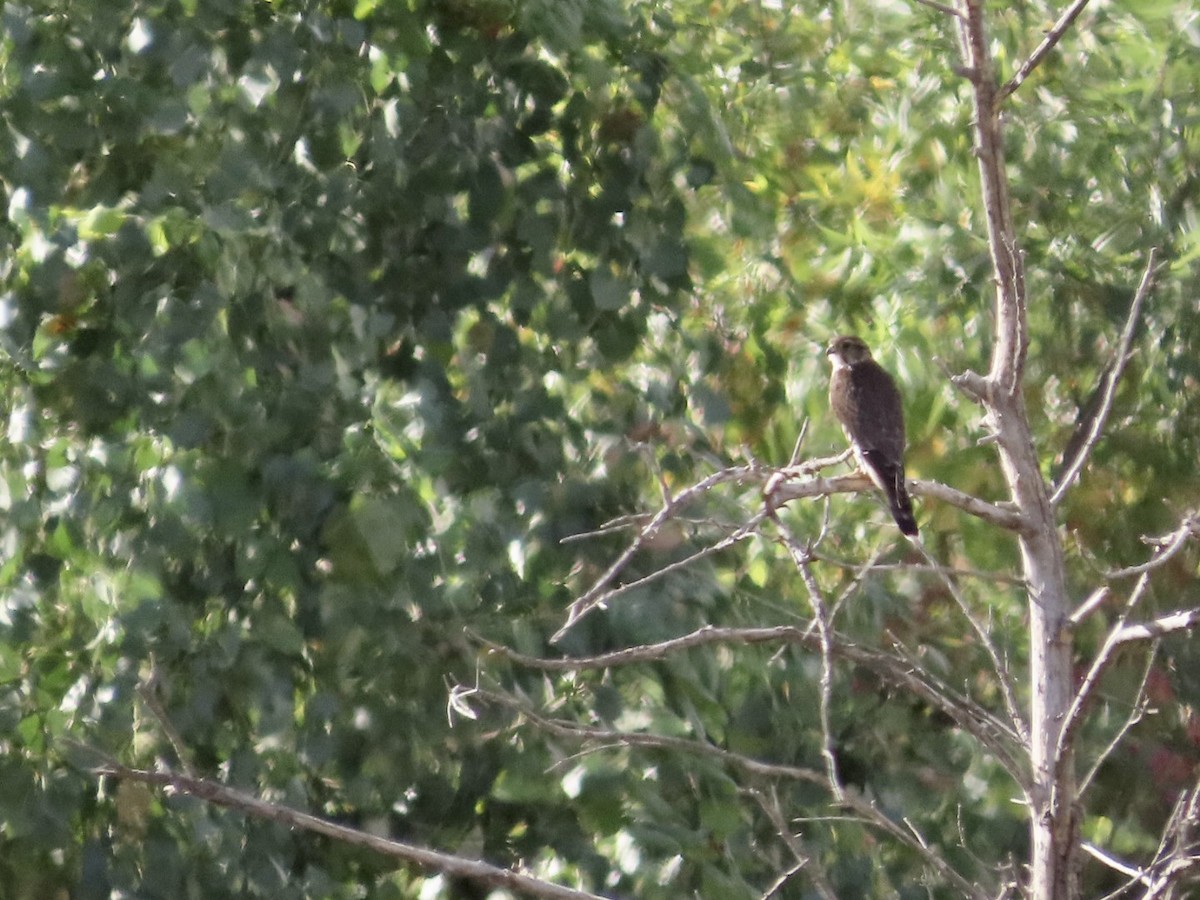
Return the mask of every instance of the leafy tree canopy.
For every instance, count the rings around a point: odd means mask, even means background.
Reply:
[[[823,814],[826,795],[803,780],[767,784],[719,757],[630,745],[578,756],[581,740],[520,716],[544,705],[561,721],[685,738],[782,766],[821,767],[820,665],[807,649],[708,647],[606,672],[544,672],[486,653],[475,634],[531,655],[584,654],[671,638],[703,625],[789,625],[808,609],[793,559],[770,539],[742,540],[625,595],[548,646],[569,605],[622,551],[625,535],[571,541],[734,462],[787,463],[801,430],[810,456],[842,449],[826,410],[824,342],[834,332],[860,332],[905,388],[912,473],[996,501],[1004,488],[977,412],[941,371],[987,367],[993,286],[956,33],[948,18],[921,4],[601,0],[172,0],[5,3],[0,14],[0,182],[5,192],[0,327],[6,430],[0,453],[0,879],[17,896],[470,897],[475,887],[324,840],[88,771],[102,758],[190,768],[256,794],[368,830],[621,897],[758,897],[787,861],[767,793],[795,820]],[[1106,369],[1151,246],[1167,264],[1143,314],[1107,436],[1063,508],[1081,600],[1101,568],[1144,562],[1142,535],[1168,532],[1200,495],[1200,323],[1193,293],[1200,255],[1197,21],[1188,2],[1098,2],[1010,102],[1006,149],[1027,256],[1033,337],[1027,400],[1049,477]],[[863,668],[844,668],[828,713],[842,746],[844,776],[891,814],[902,810],[972,878],[1026,855],[1027,826],[1002,766],[931,707]],[[865,495],[794,504],[782,515],[797,534],[828,528],[819,588],[846,599],[839,626],[860,641],[921,647],[931,671],[992,709],[1002,704],[982,653],[939,580],[917,570],[856,575],[855,564],[911,561]],[[1200,759],[1192,647],[1179,638],[1149,671],[1164,711],[1100,772],[1084,835],[1129,854],[1152,852],[1171,801]],[[838,896],[925,896],[926,861],[851,821],[801,831]],[[730,533],[762,508],[760,479],[707,498],[630,559],[623,580],[655,572]],[[931,500],[921,512],[930,548],[962,568],[1012,572],[1017,546],[987,525]],[[963,584],[1018,669],[1026,655],[1020,585],[998,577]],[[1029,55],[1056,14],[1040,2],[988,10],[1003,78]],[[1103,747],[1143,678],[1142,659],[1114,671],[1091,737]],[[1165,610],[1195,595],[1195,552],[1180,554],[1152,589]],[[477,685],[493,702],[448,697],[450,687]],[[1131,797],[1129,770],[1151,786]]]

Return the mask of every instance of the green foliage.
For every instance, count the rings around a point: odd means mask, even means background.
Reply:
[[[465,886],[394,868],[361,852],[86,772],[97,752],[142,765],[178,760],[138,685],[157,696],[195,767],[255,793],[398,838],[532,870],[618,897],[756,897],[789,862],[773,824],[746,792],[761,785],[715,758],[634,746],[591,753],[492,709],[447,721],[447,687],[487,676],[577,722],[696,739],[760,760],[820,768],[819,668],[811,653],[777,647],[692,651],[660,664],[547,676],[482,657],[463,629],[542,655],[570,600],[620,552],[620,537],[563,543],[619,515],[642,511],[740,451],[782,465],[806,419],[814,456],[840,445],[824,411],[824,338],[859,330],[905,385],[913,472],[994,499],[1002,485],[972,409],[931,363],[984,368],[992,287],[952,28],[921,5],[521,0],[30,2],[0,12],[0,180],[6,195],[0,312],[6,431],[0,451],[0,880],[14,896],[476,896]],[[1013,99],[1007,152],[1025,234],[1034,334],[1028,397],[1049,472],[1113,347],[1149,246],[1166,259],[1107,438],[1065,510],[1066,525],[1110,567],[1144,560],[1140,534],[1164,531],[1198,495],[1200,322],[1188,289],[1198,270],[1196,56],[1187,3],[1125,3],[1095,9]],[[990,863],[1024,856],[1026,836],[1007,776],[951,722],[867,672],[848,668],[835,677],[833,719],[849,781],[932,836],[967,874],[991,875],[958,845]],[[572,630],[561,649],[578,654],[676,636],[698,626],[790,623],[803,615],[803,589],[778,546],[749,540],[627,596]],[[862,642],[919,645],[931,670],[998,709],[985,658],[938,581],[918,574],[855,576],[832,563],[819,572],[830,595],[853,590],[838,625]],[[902,894],[928,875],[918,857],[852,822],[804,829],[807,846],[844,896]],[[1161,673],[1167,714],[1130,751],[1166,796],[1172,766],[1195,762],[1194,682]],[[759,507],[758,485],[707,500],[694,521],[638,554],[624,577],[650,573],[700,547]],[[927,502],[921,522],[939,556],[982,571],[1009,572],[1016,549],[956,511]],[[835,499],[824,553],[849,563],[898,559],[880,512],[860,497]],[[1102,771],[1085,831],[1151,850],[1163,812],[1119,797],[1120,774]],[[987,580],[966,586],[1018,667],[1024,654],[1019,586]],[[1024,6],[994,13],[1006,72],[1038,41],[1048,12]],[[1112,735],[1141,670],[1131,665],[1091,727],[1097,749]],[[812,784],[781,784],[783,807],[797,819],[827,814],[828,798]],[[1194,557],[1184,556],[1159,591],[1165,609],[1193,585]],[[784,514],[797,533],[816,535],[824,509],[804,502]],[[1090,558],[1072,560],[1081,596],[1093,585]]]

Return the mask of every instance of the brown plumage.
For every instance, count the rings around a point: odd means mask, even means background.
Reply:
[[[838,336],[832,340],[826,352],[834,364],[830,385],[830,403],[832,411],[843,427],[860,467],[884,493],[890,510],[901,532],[914,537],[918,532],[911,501],[906,488],[904,468],[905,430],[901,397],[893,379],[872,357],[869,349],[860,338],[852,336]]]

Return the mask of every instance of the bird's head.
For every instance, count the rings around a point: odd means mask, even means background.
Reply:
[[[863,361],[871,359],[871,353],[865,342],[855,336],[842,335],[834,337],[826,350],[826,354],[830,357],[835,368],[848,367]]]

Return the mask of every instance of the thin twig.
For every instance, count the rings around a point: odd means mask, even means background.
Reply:
[[[827,775],[813,769],[768,763],[725,750],[702,741],[636,732],[622,732],[579,725],[574,722],[546,718],[524,703],[499,693],[482,691],[476,696],[514,710],[536,727],[556,735],[583,740],[598,740],[608,744],[657,748],[688,752],[716,759],[750,774],[770,778],[785,778],[829,787]],[[846,786],[838,805],[857,813],[871,825],[896,839],[914,851],[931,867],[965,896],[976,900],[986,900],[987,895],[980,886],[965,878],[946,861],[937,848],[894,821],[854,789]]]
[[[940,579],[979,638],[993,668],[1004,704],[1015,731],[1024,743],[1029,740],[1029,726],[1021,713],[1009,671],[1002,661],[988,631],[974,614],[954,579],[938,571]],[[940,566],[920,539],[913,543],[931,566],[936,569]]]
[[[590,591],[585,596],[588,602],[582,603],[583,597],[573,603],[568,614],[568,620],[550,639],[550,643],[557,643],[575,623],[592,611],[605,605],[613,599],[635,589],[645,586],[674,572],[685,568],[754,535],[762,521],[768,517],[764,509],[754,515],[742,525],[718,541],[702,548],[683,558],[662,567],[642,577],[597,594]],[[644,530],[632,546],[640,546],[650,532]],[[623,564],[631,557],[631,553],[618,560]],[[600,583],[610,579],[603,576]],[[610,567],[610,571],[615,575],[614,569]]]
[[[789,467],[793,467],[798,465],[800,461],[800,456],[807,433],[809,425],[809,419],[806,417],[801,424],[793,449],[789,462]]]
[[[1070,752],[1076,732],[1082,723],[1083,715],[1103,675],[1113,661],[1117,651],[1124,642],[1119,636],[1126,623],[1141,601],[1149,584],[1149,574],[1143,574],[1132,591],[1116,624],[1110,629],[1105,641],[1080,685],[1064,717],[1057,739],[1054,756],[1055,776],[1054,783],[1059,783],[1057,770],[1065,767],[1071,756]]]
[[[751,775],[798,781],[828,787],[828,782],[825,774],[813,768],[767,762],[720,748],[704,741],[650,733],[622,731],[583,725],[575,721],[549,718],[532,708],[529,704],[495,691],[481,689],[473,694],[474,698],[513,710],[539,729],[560,736],[582,741],[595,742],[612,747],[639,747],[680,751],[713,758]]]
[[[762,469],[757,466],[740,466],[721,470],[684,489],[674,496],[665,496],[663,506],[643,527],[634,539],[585,593],[576,599],[568,609],[567,622],[549,639],[556,644],[576,622],[617,594],[630,589],[633,584],[607,591],[608,586],[636,554],[658,531],[670,519],[682,508],[721,484],[732,482],[740,483],[761,477]],[[751,528],[744,527],[740,536],[705,550],[689,559],[690,563],[749,535]],[[659,577],[664,571],[649,577]],[[644,579],[637,584],[645,583]]]
[[[1069,616],[1067,624],[1072,628],[1076,628],[1097,609],[1107,601],[1111,595],[1111,590],[1107,585],[1103,585],[1092,592]]]
[[[834,631],[830,635],[830,654],[875,673],[885,683],[910,691],[932,706],[944,712],[989,750],[1022,789],[1028,791],[1029,774],[1016,750],[1020,739],[1006,722],[971,699],[937,680],[930,672],[908,657],[861,646]],[[706,626],[683,636],[654,644],[641,645],[594,656],[556,659],[535,657],[520,653],[468,631],[468,637],[499,657],[507,659],[518,665],[541,670],[566,672],[608,668],[664,660],[685,650],[701,646],[725,644],[796,644],[814,648],[819,646],[814,625],[806,627],[788,625],[757,628],[737,628]]]
[[[1197,832],[1200,827],[1200,784],[1181,794],[1164,829],[1158,850],[1152,863],[1145,871],[1151,881],[1142,899],[1175,896],[1171,890],[1200,865],[1200,846],[1197,841]]]
[[[1149,881],[1143,870],[1130,865],[1120,860],[1091,842],[1084,841],[1081,845],[1082,849],[1094,858],[1110,868],[1134,879],[1135,883],[1139,882],[1148,885]],[[1133,886],[1128,885],[1120,889],[1120,893],[1107,895],[1108,897],[1118,896]]]
[[[999,584],[1024,585],[1024,579],[1006,572],[981,570],[910,562],[896,563],[882,563],[875,561],[877,554],[873,554],[872,560],[866,563],[849,560],[839,559],[825,553],[813,551],[812,556],[817,561],[852,572],[856,576],[855,585],[860,581],[861,577],[876,573],[902,572],[909,573],[940,573],[949,577],[962,578],[977,578],[989,584]]]
[[[825,761],[830,790],[837,802],[843,802],[844,791],[841,781],[831,725],[830,710],[832,699],[833,666],[830,637],[831,623],[824,597],[811,570],[812,557],[809,548],[802,546],[789,529],[777,522],[782,541],[790,555],[805,586],[813,612],[813,619],[816,626],[821,660],[821,672],[819,680],[819,719],[822,738],[821,754]]]
[[[173,750],[181,768],[189,776],[195,774],[192,756],[178,731],[167,715],[156,693],[156,688],[159,682],[157,669],[153,669],[149,680],[138,684],[136,690],[139,697],[150,711]]]
[[[996,95],[995,101],[998,105],[1018,89],[1029,76],[1044,60],[1058,43],[1087,4],[1089,0],[1076,0],[1066,9],[1045,36],[1040,44],[1019,68],[1017,72],[1000,88]]]
[[[857,571],[848,584],[844,586],[831,606],[830,617],[830,622],[835,620],[842,607],[853,596],[857,594],[863,582],[871,572],[879,571],[881,567],[877,568],[878,561],[887,550],[891,543],[890,536],[883,532],[880,536],[880,543],[873,551],[867,563]],[[815,559],[819,558],[815,552],[810,551],[811,558]]]
[[[597,528],[564,536],[560,540],[561,544],[575,543],[593,539],[628,530],[628,529],[641,526],[652,518],[652,514],[644,513],[642,514],[634,514],[617,517],[606,522]]]
[[[772,784],[769,799],[763,790],[753,789],[747,791],[756,801],[772,823],[781,839],[791,852],[795,861],[793,865],[779,875],[763,893],[760,900],[767,900],[779,892],[792,877],[807,868],[807,875],[818,895],[824,900],[837,900],[837,896],[818,867],[811,865],[813,860],[802,844],[798,835],[793,834],[783,813],[776,788]]]
[[[760,900],[769,900],[779,892],[791,879],[795,875],[802,871],[807,863],[807,859],[803,860],[798,859],[787,869],[776,877],[760,896]],[[832,895],[821,894],[824,898]],[[831,899],[836,900],[836,896]]]
[[[1101,437],[1115,399],[1116,389],[1130,356],[1130,349],[1139,319],[1141,309],[1153,285],[1157,248],[1150,248],[1146,266],[1132,302],[1104,381],[1099,406],[1088,424],[1088,430],[1073,458],[1067,462],[1050,498],[1052,507],[1061,502],[1066,493],[1078,478],[1092,451]]]
[[[326,820],[281,804],[270,803],[213,780],[198,778],[166,770],[140,770],[109,762],[93,770],[93,774],[155,785],[258,818],[270,819],[290,828],[313,832],[355,846],[365,848],[388,858],[457,877],[467,878],[493,888],[516,892],[528,896],[553,900],[603,900],[598,895],[554,884],[514,870],[500,868],[484,862],[387,839]]]
[[[958,18],[962,18],[963,15],[961,11],[955,8],[939,2],[936,0],[915,0],[918,4],[923,5],[946,15]]]
[[[1134,695],[1134,703],[1124,722],[1094,761],[1086,775],[1080,782],[1077,791],[1077,797],[1083,797],[1105,762],[1121,743],[1132,728],[1143,718],[1148,707],[1148,700],[1145,694],[1145,689],[1154,666],[1159,644],[1155,641],[1149,652],[1139,685]]]
[[[1200,515],[1194,512],[1189,512],[1176,530],[1158,538],[1148,539],[1148,543],[1155,544],[1157,548],[1149,561],[1143,564],[1122,569],[1112,570],[1105,573],[1104,577],[1109,580],[1114,580],[1143,575],[1161,566],[1183,549],[1189,540],[1200,536]]]

